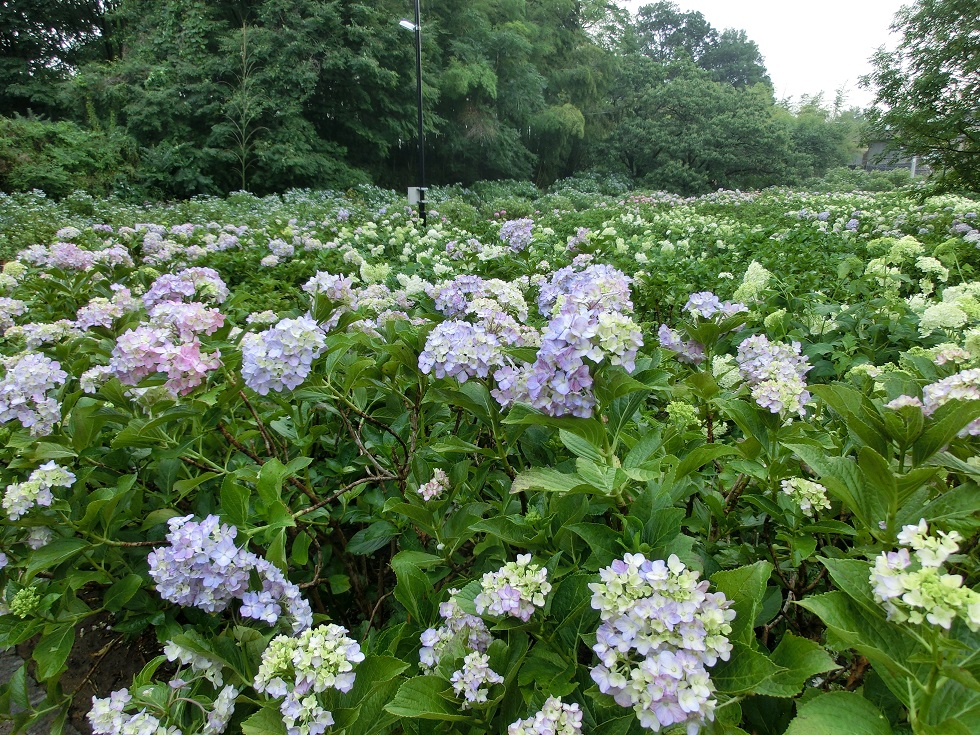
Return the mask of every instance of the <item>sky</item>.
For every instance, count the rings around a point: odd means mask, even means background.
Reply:
[[[893,50],[899,39],[887,30],[897,10],[912,0],[823,0],[817,2],[801,2],[797,0],[672,0],[682,12],[699,11],[718,32],[728,28],[741,29],[758,45],[773,84],[777,100],[791,98],[797,102],[802,95],[814,95],[822,91],[825,103],[832,103],[839,88],[845,91],[845,107],[865,107],[873,103],[873,93],[858,87],[858,78],[871,71],[869,59],[881,45]],[[619,0],[619,4],[633,12],[651,0]]]

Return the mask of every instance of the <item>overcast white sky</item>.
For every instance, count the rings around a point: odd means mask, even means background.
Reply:
[[[868,60],[881,45],[894,49],[898,39],[887,30],[897,10],[912,0],[822,0],[807,2],[795,0],[672,0],[683,12],[698,11],[715,29],[735,28],[745,30],[748,37],[758,45],[774,85],[776,98],[781,100],[790,97],[797,101],[801,95],[823,92],[826,103],[832,103],[837,89],[844,87],[847,96],[845,106],[865,107],[873,101],[873,94],[858,87],[858,77],[871,71]],[[619,0],[619,4],[634,12],[650,0]]]

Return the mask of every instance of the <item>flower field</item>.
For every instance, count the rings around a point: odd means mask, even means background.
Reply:
[[[980,459],[980,202],[917,190],[881,193],[721,192],[689,200],[572,179],[543,195],[515,182],[433,190],[426,227],[398,194],[366,186],[343,193],[297,191],[262,199],[244,193],[141,207],[76,194],[56,203],[36,194],[0,196],[2,378],[0,382],[0,648],[17,647],[29,660],[0,690],[0,713],[19,730],[40,719],[110,735],[296,735],[645,733],[935,735],[980,733]],[[40,705],[26,701],[31,675],[46,688]]]

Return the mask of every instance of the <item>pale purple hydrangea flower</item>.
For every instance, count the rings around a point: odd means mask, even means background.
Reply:
[[[428,628],[420,636],[421,647],[419,652],[420,666],[425,673],[431,672],[439,665],[443,652],[448,644],[458,636],[464,640],[465,649],[479,653],[484,653],[492,642],[492,638],[484,621],[480,618],[464,612],[459,605],[456,597],[460,591],[456,589],[449,589],[449,600],[439,605],[439,616],[446,622],[435,628]]]
[[[237,528],[221,523],[217,516],[212,515],[199,522],[191,521],[191,516],[171,519],[168,523],[170,530],[166,538],[170,546],[155,548],[148,556],[150,573],[162,598],[183,606],[194,606],[209,612],[222,612],[233,598],[242,601],[241,615],[275,625],[284,615],[290,619],[293,632],[298,633],[312,626],[312,612],[308,602],[303,599],[297,585],[288,581],[279,569],[266,560],[236,545]],[[262,588],[258,591],[249,590],[250,578],[254,574],[261,580]]]
[[[224,325],[225,316],[215,309],[210,308],[199,302],[166,302],[154,306],[149,312],[149,323],[151,327],[166,327],[171,329],[181,341],[193,340],[196,336],[202,334],[211,335]]]
[[[804,378],[811,367],[807,358],[801,354],[801,345],[797,341],[790,344],[769,341],[765,335],[755,335],[742,341],[738,347],[737,362],[741,376],[751,388],[753,398],[759,406],[768,409],[771,413],[788,414],[795,413],[802,417],[806,414],[806,404],[811,400]]]
[[[439,324],[428,335],[425,346],[419,357],[419,368],[424,374],[434,373],[437,378],[454,378],[461,382],[473,377],[486,378],[492,369],[504,365],[500,339],[480,325],[475,325],[459,320],[451,320]]]
[[[462,709],[470,709],[475,704],[486,703],[490,685],[497,684],[502,684],[505,679],[489,667],[489,658],[485,653],[471,652],[465,656],[463,668],[453,673],[451,680],[455,694],[463,698]]]
[[[15,326],[8,329],[4,335],[7,339],[20,338],[24,339],[25,348],[32,351],[47,344],[52,344],[73,339],[82,333],[71,320],[63,319],[50,323],[28,323],[21,326]]]
[[[980,368],[975,368],[962,371],[924,387],[922,400],[923,412],[926,416],[930,416],[941,406],[952,400],[980,400]],[[958,433],[960,437],[980,435],[980,419],[976,419]]]
[[[24,315],[27,311],[27,305],[24,301],[7,297],[0,297],[0,331],[5,331],[15,324],[14,317],[18,317]]]
[[[507,735],[578,735],[582,729],[583,713],[577,703],[567,704],[563,703],[560,698],[549,697],[541,710],[525,720],[518,720],[508,726]]]
[[[281,239],[276,238],[270,241],[268,245],[271,254],[275,257],[280,260],[292,257],[294,255],[295,249],[293,245],[288,243]]]
[[[239,598],[248,590],[250,573],[254,567],[254,556],[234,543],[238,528],[220,523],[218,516],[210,515],[201,522],[192,521],[190,516],[169,519],[168,546],[155,548],[148,556],[150,575],[154,580],[161,598],[182,606],[194,606],[211,613],[223,611],[231,600]]]
[[[590,673],[602,693],[611,695],[620,706],[634,709],[642,726],[655,730],[674,725],[686,725],[689,732],[695,732],[707,721],[713,720],[716,702],[712,697],[714,688],[705,668],[730,657],[732,646],[727,637],[736,613],[722,593],[708,593],[708,581],[698,582],[698,573],[688,569],[672,554],[666,562],[660,560],[650,561],[640,554],[629,554],[600,571],[600,582],[588,585],[593,592],[592,607],[600,612],[602,623],[596,633],[595,651],[601,661]]]
[[[44,526],[32,527],[24,541],[27,546],[33,550],[37,550],[46,546],[54,539],[54,532],[49,528]]]
[[[6,371],[4,378],[0,382],[0,425],[16,419],[35,436],[47,435],[61,417],[61,405],[53,395],[59,386],[64,384],[68,376],[59,363],[39,353],[25,352],[18,355],[0,360]]]
[[[491,393],[501,406],[507,407],[516,402],[525,402],[551,416],[572,415],[582,417],[591,416],[595,403],[591,390],[593,382],[589,364],[599,365],[607,360],[610,364],[622,366],[628,372],[634,371],[637,351],[643,344],[642,333],[628,314],[632,309],[629,293],[629,279],[619,271],[608,266],[591,265],[578,273],[574,265],[555,273],[550,282],[542,284],[538,304],[542,313],[551,317],[542,335],[536,360],[529,365],[517,366],[506,364],[493,374],[497,386]]]
[[[427,294],[434,299],[436,310],[451,318],[465,314],[471,297],[475,294],[481,293],[483,286],[483,279],[475,275],[460,275],[449,281],[445,281],[427,288]]]
[[[885,610],[889,620],[937,626],[949,631],[956,617],[960,617],[973,632],[980,630],[980,593],[964,585],[962,575],[945,573],[944,563],[959,550],[960,535],[956,531],[942,532],[930,535],[927,522],[922,518],[918,524],[906,525],[898,535],[898,542],[905,547],[893,552],[884,552],[878,556],[869,577],[875,599]]]
[[[6,489],[2,502],[2,506],[11,521],[17,520],[28,513],[35,506],[49,507],[55,499],[51,491],[54,487],[71,487],[77,478],[73,473],[51,460],[33,471],[25,482],[10,484]]]
[[[351,690],[355,679],[354,666],[365,658],[357,642],[347,636],[347,630],[341,626],[330,624],[308,629],[295,637],[281,635],[273,639],[263,653],[261,663],[253,684],[255,690],[274,698],[284,698],[279,708],[289,735],[318,735],[335,722],[331,713],[325,709],[317,695],[332,689],[345,693]]]
[[[440,468],[435,468],[431,479],[419,487],[418,492],[426,502],[440,498],[449,488],[449,482],[447,474]]]
[[[191,267],[174,274],[165,274],[157,278],[142,298],[145,309],[150,310],[159,303],[166,302],[197,301],[218,304],[223,303],[230,293],[217,271],[204,267]]]
[[[923,408],[923,403],[918,397],[905,395],[902,395],[885,404],[885,407],[896,411],[906,407],[910,407]]]
[[[536,608],[544,607],[546,599],[552,587],[547,580],[547,569],[531,562],[531,554],[518,555],[516,561],[507,563],[497,571],[484,574],[481,581],[481,591],[473,601],[477,612],[482,615],[485,611],[491,615],[500,617],[513,616],[527,623]]]
[[[684,340],[676,330],[670,328],[665,324],[661,324],[658,333],[658,337],[661,347],[677,353],[677,361],[697,365],[704,361],[706,357],[705,346],[693,340]]]
[[[741,303],[726,301],[722,302],[714,293],[705,291],[691,294],[684,308],[693,316],[708,319],[719,317],[723,318],[748,311],[747,306]]]
[[[262,332],[244,335],[241,343],[242,357],[242,377],[247,386],[261,395],[267,395],[270,391],[281,392],[286,389],[293,389],[302,384],[312,370],[312,364],[326,348],[326,335],[321,327],[308,315],[294,319],[283,319],[273,327]]]
[[[515,252],[520,252],[527,249],[531,244],[533,237],[534,220],[528,218],[513,220],[508,220],[502,224],[499,233],[500,238],[509,248]]]

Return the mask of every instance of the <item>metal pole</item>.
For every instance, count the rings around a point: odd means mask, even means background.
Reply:
[[[426,224],[425,196],[426,190],[425,159],[425,147],[423,121],[423,99],[421,53],[421,33],[420,0],[415,0],[415,31],[416,53],[417,89],[419,176],[420,180],[419,197],[419,214],[423,228]]]

